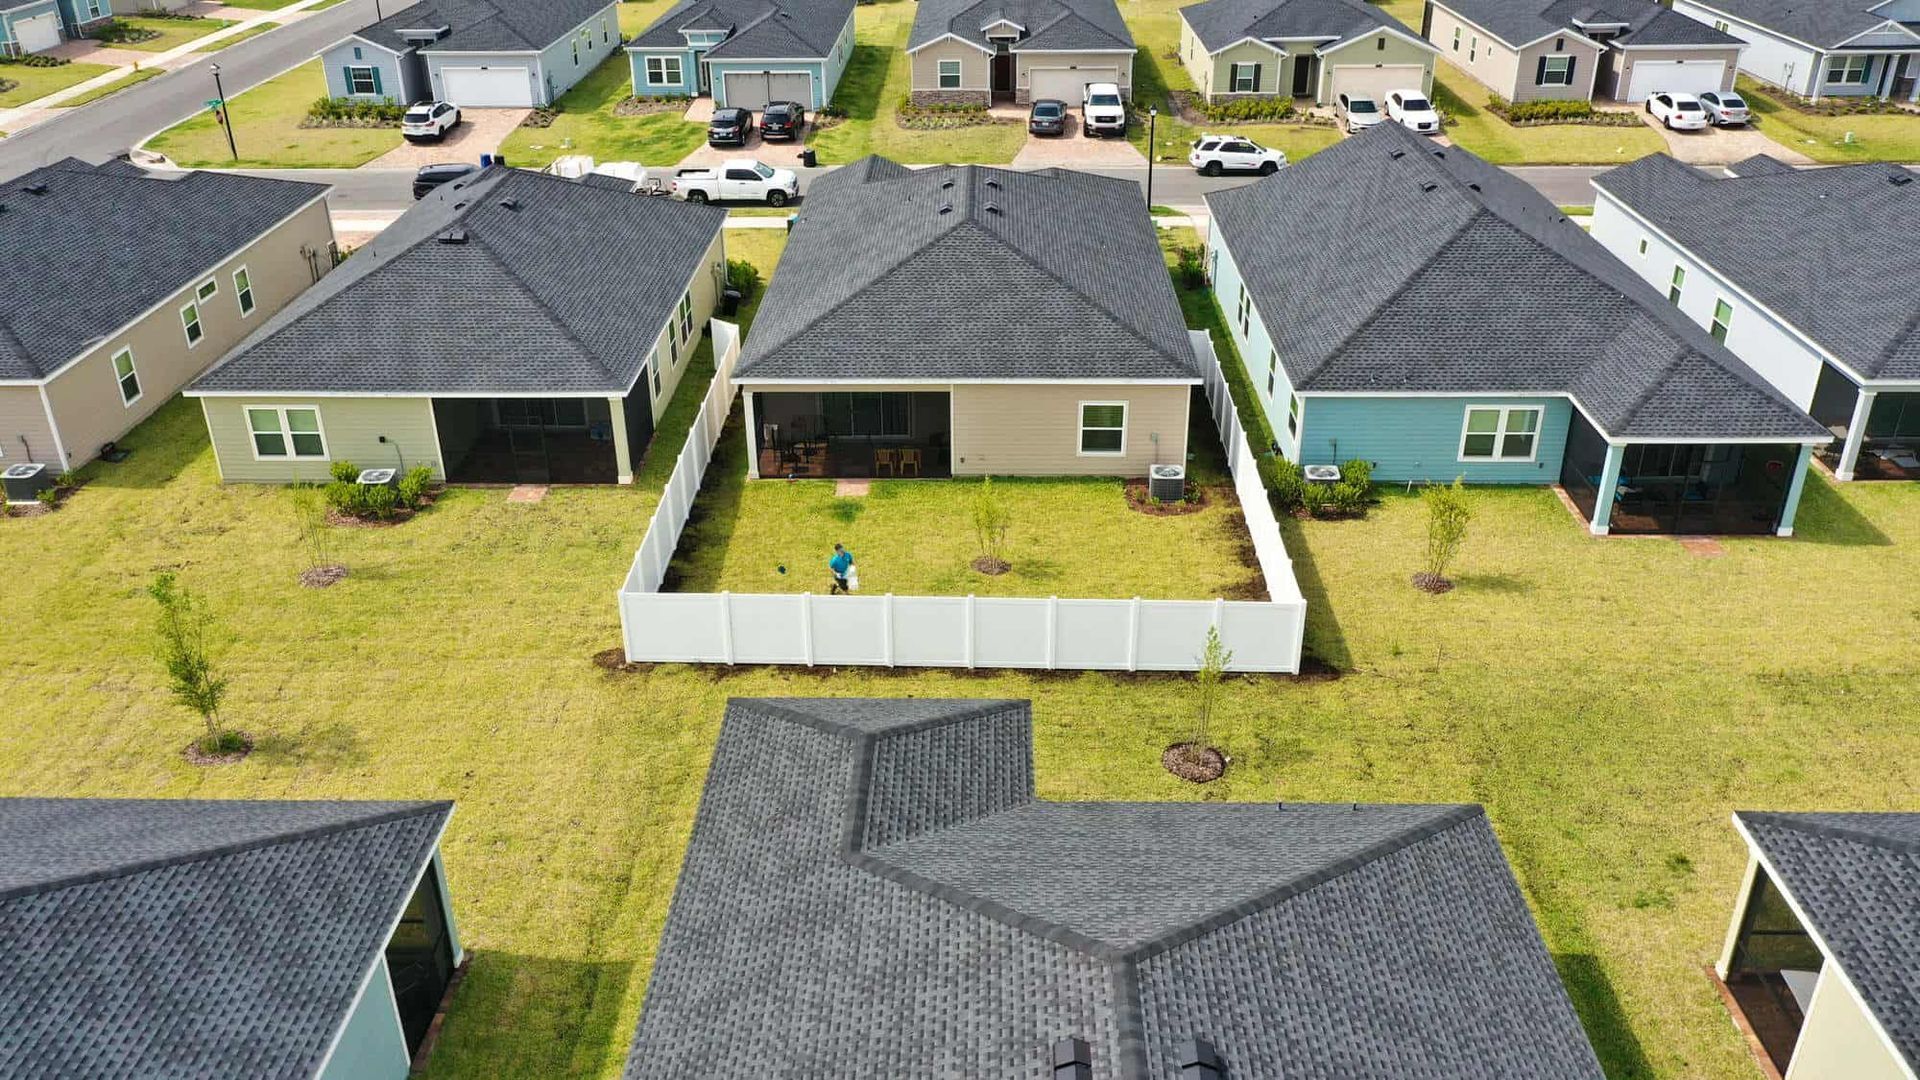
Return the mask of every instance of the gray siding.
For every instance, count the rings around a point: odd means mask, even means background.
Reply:
[[[390,51],[353,37],[319,53],[329,95],[334,97],[389,98],[402,103],[410,103],[427,95],[425,88],[409,84],[407,72],[411,66]],[[379,73],[379,93],[375,95],[355,95],[351,93],[347,79],[347,67],[374,67]]]
[[[26,462],[48,463],[55,472],[65,468],[60,461],[39,388],[31,385],[0,386],[0,465],[11,465]]]
[[[444,469],[435,437],[430,398],[347,398],[262,395],[257,397],[201,397],[222,480],[229,482],[283,483],[327,480],[332,461],[349,460],[362,467],[431,464],[437,478],[444,479]],[[328,456],[323,460],[256,457],[244,409],[251,405],[292,405],[317,407]]]

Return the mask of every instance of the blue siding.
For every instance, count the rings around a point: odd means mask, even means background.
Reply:
[[[111,0],[59,0],[59,10],[69,36],[78,36],[79,31],[111,17],[113,13]],[[98,8],[98,14],[92,13],[91,8]]]
[[[854,44],[854,18],[850,14],[835,44],[833,52],[826,58],[824,88],[821,104],[831,103],[839,82],[850,60]]]
[[[403,1080],[409,1075],[410,1061],[397,1010],[389,972],[383,955],[378,961],[362,995],[356,1003],[333,1054],[318,1080]]]
[[[821,61],[775,61],[737,62],[709,61],[710,86],[717,106],[725,106],[725,76],[728,72],[753,73],[772,71],[776,73],[795,73],[803,71],[809,74],[813,100],[805,103],[809,109],[818,109],[827,99],[824,95],[824,79]]]
[[[1557,484],[1572,410],[1566,398],[1478,396],[1470,397],[1368,397],[1308,395],[1305,399],[1302,464],[1336,463],[1358,457],[1375,462],[1375,480],[1390,482],[1422,481],[1449,482],[1460,475],[1470,484]],[[1537,405],[1544,408],[1535,459],[1530,462],[1487,462],[1458,460],[1467,409],[1475,405]]]
[[[1288,428],[1289,406],[1293,388],[1283,364],[1275,362],[1276,355],[1269,334],[1250,298],[1247,331],[1243,334],[1238,314],[1243,283],[1230,251],[1220,236],[1221,230],[1216,227],[1209,235],[1209,265],[1216,303],[1222,316],[1229,324],[1230,336],[1269,425],[1285,456],[1296,461],[1301,460],[1298,439]]]
[[[668,50],[629,51],[634,95],[642,97],[691,96],[695,95],[696,77],[692,49],[678,51]],[[647,83],[645,61],[648,56],[669,56],[678,55],[681,59],[682,83],[675,85],[654,85]]]
[[[378,73],[379,92],[375,95],[357,95],[362,98],[377,97],[407,104],[423,95],[407,85],[401,59],[391,52],[357,39],[351,39],[322,52],[320,57],[329,95],[333,97],[355,96],[350,92],[346,70],[350,67],[373,67]]]
[[[10,54],[15,51],[14,38],[11,24],[16,21],[23,21],[39,17],[49,13],[59,16],[59,8],[55,0],[42,0],[42,2],[28,4],[16,10],[10,11],[0,16],[0,46],[4,46],[3,51]]]

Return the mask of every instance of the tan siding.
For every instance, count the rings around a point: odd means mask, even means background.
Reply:
[[[1145,475],[1150,464],[1185,462],[1189,390],[1188,386],[991,384],[953,387],[953,470],[956,475]],[[1124,456],[1082,456],[1078,452],[1080,402],[1129,402]]]
[[[1198,92],[1205,98],[1213,93],[1211,56],[1183,15],[1181,21],[1181,60]]]
[[[445,478],[435,439],[430,399],[423,398],[320,398],[295,396],[211,397],[201,398],[223,481],[277,483],[327,480],[331,461],[348,460],[366,469],[404,463],[409,467],[424,463],[434,466],[436,477]],[[318,407],[329,460],[256,459],[244,410],[248,405],[298,405]]]
[[[1131,66],[1132,56],[1120,53],[1051,53],[1029,54],[1015,52],[1016,89],[1031,89],[1030,72],[1034,69],[1094,69],[1096,73],[1087,77],[1086,81],[1105,81],[1107,77],[1103,69],[1114,69],[1114,78],[1124,95],[1130,95]],[[1077,98],[1068,104],[1077,106],[1079,102]]]
[[[47,421],[45,408],[38,386],[0,386],[0,465],[11,465],[30,461],[50,464],[56,472],[61,470],[53,435]]]
[[[670,338],[673,316],[658,332],[652,346],[661,364],[661,391],[652,402],[651,412],[656,425],[666,411],[687,368],[687,360],[697,348],[699,334],[705,333],[716,306],[720,284],[724,280],[726,260],[724,244],[724,230],[720,231],[704,255],[700,270],[695,273],[691,282],[695,337],[692,342],[680,344],[676,354]]]
[[[946,39],[936,42],[910,55],[912,65],[910,90],[939,90],[937,61],[959,59],[962,63],[960,89],[975,90],[988,90],[990,86],[990,57],[979,49],[955,39]]]
[[[1356,40],[1328,54],[1324,59],[1317,100],[1322,104],[1331,104],[1335,97],[1334,78],[1343,68],[1369,71],[1376,68],[1418,65],[1421,71],[1417,85],[1411,86],[1394,85],[1381,88],[1379,93],[1394,89],[1418,89],[1425,93],[1431,93],[1433,53],[1420,45],[1393,34],[1379,32]],[[1370,84],[1382,81],[1375,78],[1366,80]],[[1379,46],[1380,40],[1386,41],[1384,49]]]
[[[1428,39],[1439,48],[1444,59],[1504,97],[1510,97],[1514,91],[1518,67],[1515,53],[1490,35],[1445,9],[1430,3],[1431,20]],[[1460,43],[1457,52],[1453,46],[1453,34],[1456,27],[1460,29]]]
[[[202,277],[172,297],[151,314],[96,347],[47,383],[47,390],[71,468],[91,460],[105,443],[122,437],[271,316],[313,284],[312,265],[303,250],[324,249],[334,238],[325,202],[319,200],[207,275],[217,283],[218,293],[198,306],[205,337],[194,348],[187,345],[179,309],[193,298]],[[131,348],[142,394],[131,407],[124,406],[111,358],[123,348]],[[245,265],[258,306],[248,317],[240,314],[232,273]]]
[[[1724,66],[1720,90],[1732,91],[1737,70],[1739,50],[1732,48],[1705,48],[1701,49],[1623,50],[1617,62],[1617,78],[1612,85],[1597,88],[1601,94],[1618,98],[1631,83],[1633,66],[1638,59],[1656,62],[1683,61],[1688,63],[1722,61]]]
[[[1592,98],[1600,50],[1568,34],[1545,39],[1521,51],[1518,57],[1511,92],[1499,91],[1514,102],[1538,100],[1569,100],[1586,101]],[[1535,85],[1540,57],[1568,54],[1576,58],[1572,86],[1545,86]],[[1555,51],[1556,39],[1562,43],[1563,49]]]
[[[1785,1080],[1819,1080],[1844,1077],[1848,1080],[1905,1080],[1910,1075],[1873,1027],[1867,1010],[1839,978],[1835,967],[1830,963],[1820,976],[1791,1057]]]

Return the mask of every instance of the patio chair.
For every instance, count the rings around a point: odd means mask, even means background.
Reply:
[[[916,447],[899,450],[899,475],[903,477],[907,474],[907,470],[911,467],[914,477],[922,477],[922,451]]]
[[[897,476],[897,451],[890,449],[874,449],[874,475],[879,476],[884,468],[889,476]]]

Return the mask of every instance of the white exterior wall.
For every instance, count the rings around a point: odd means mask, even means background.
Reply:
[[[1672,8],[1675,12],[1710,26],[1719,21],[1728,23],[1730,33],[1747,41],[1750,47],[1740,52],[1739,70],[1760,80],[1804,96],[1811,96],[1819,64],[1819,55],[1807,45],[1789,40],[1753,24],[1711,10],[1689,0],[1673,0]]]

